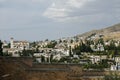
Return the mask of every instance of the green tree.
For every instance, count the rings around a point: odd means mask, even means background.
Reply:
[[[37,46],[35,52],[38,53],[39,53],[39,46]]]
[[[62,40],[60,38],[59,43],[62,43]]]
[[[0,56],[3,56],[3,51],[2,44],[3,44],[1,40],[0,41]]]
[[[104,41],[103,38],[100,38],[98,41],[98,43],[102,44],[103,45],[104,45]]]
[[[45,57],[43,56],[41,56],[41,62],[45,62]]]
[[[32,47],[36,47],[37,45],[38,44],[34,41],[35,42],[30,43],[31,48]]]
[[[80,51],[83,52],[93,52],[93,51],[90,46],[90,44],[86,44],[82,42],[80,46]]]
[[[52,41],[45,47],[50,48],[54,48],[56,46],[57,42],[56,41]]]
[[[69,56],[72,57],[73,55],[72,54],[71,45],[69,48]]]
[[[120,75],[118,75],[115,71],[114,73],[110,72],[109,75],[105,75],[103,80],[120,80]]]
[[[19,53],[21,57],[22,56],[29,56],[33,57],[34,51],[33,50],[29,50],[23,49],[23,51]]]
[[[53,57],[52,53],[50,56],[50,61],[52,64]]]
[[[71,39],[70,42],[71,43],[75,42]]]
[[[46,42],[50,40],[46,39],[45,42],[46,40]]]
[[[59,61],[59,62],[63,62],[62,63],[66,61],[67,63],[71,63],[71,61],[72,61],[70,57],[66,56],[68,57],[62,57]]]

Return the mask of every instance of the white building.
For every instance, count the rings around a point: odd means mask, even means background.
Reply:
[[[38,46],[41,48],[43,48],[47,46],[49,43],[50,45],[50,41],[43,41],[45,42],[41,41],[39,43],[38,41]]]
[[[15,57],[19,57],[21,55],[18,53],[22,52],[23,48],[24,49],[28,50],[29,48],[29,42],[25,41],[14,41],[13,37],[12,39],[11,37],[10,44],[10,48],[3,48],[3,52],[10,55]]]
[[[10,45],[11,43],[10,48],[15,49],[23,50],[24,49],[29,49],[29,42],[25,41],[14,41],[13,37],[12,39],[11,37]]]
[[[60,49],[56,49],[54,50],[58,53],[62,53],[67,56],[69,56],[69,50]]]
[[[3,43],[3,46],[2,44],[3,48],[7,46],[8,46],[8,42],[4,40],[2,43]]]
[[[90,56],[90,59],[93,64],[98,62],[99,60],[100,62],[100,56],[96,56],[92,55],[94,56]]]
[[[22,52],[22,50],[20,50],[12,48],[3,48],[3,52],[8,54],[14,57],[20,57],[19,52]]]
[[[111,65],[111,66],[110,70],[113,71],[117,70],[117,69],[116,65]]]

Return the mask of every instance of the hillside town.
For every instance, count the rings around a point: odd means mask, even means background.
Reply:
[[[56,63],[67,64],[80,64],[83,66],[84,70],[98,70],[115,71],[119,71],[120,69],[120,41],[118,40],[110,39],[112,40],[104,40],[104,35],[94,33],[86,37],[79,37],[77,36],[69,38],[64,38],[56,40],[49,40],[47,39],[43,41],[37,41],[33,42],[25,41],[17,41],[13,38],[10,38],[10,41],[1,41],[2,45],[2,51],[1,55],[3,56],[18,57],[23,57],[28,56],[26,57],[30,57],[34,58],[33,63],[47,63],[52,64]]]

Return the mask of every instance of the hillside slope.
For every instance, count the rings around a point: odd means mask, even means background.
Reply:
[[[93,34],[101,34],[105,36],[103,38],[107,40],[109,39],[113,39],[120,40],[120,23],[118,24],[116,24],[112,26],[102,29],[98,30],[93,30],[89,32],[87,32],[83,34],[76,36],[79,37],[87,37]]]

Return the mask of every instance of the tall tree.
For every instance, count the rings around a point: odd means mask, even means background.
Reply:
[[[45,62],[45,57],[43,56],[41,56],[41,62]]]
[[[71,45],[69,48],[69,56],[72,57],[73,55],[72,54]]]
[[[0,56],[3,56],[3,51],[2,44],[3,44],[1,40],[0,41]]]

